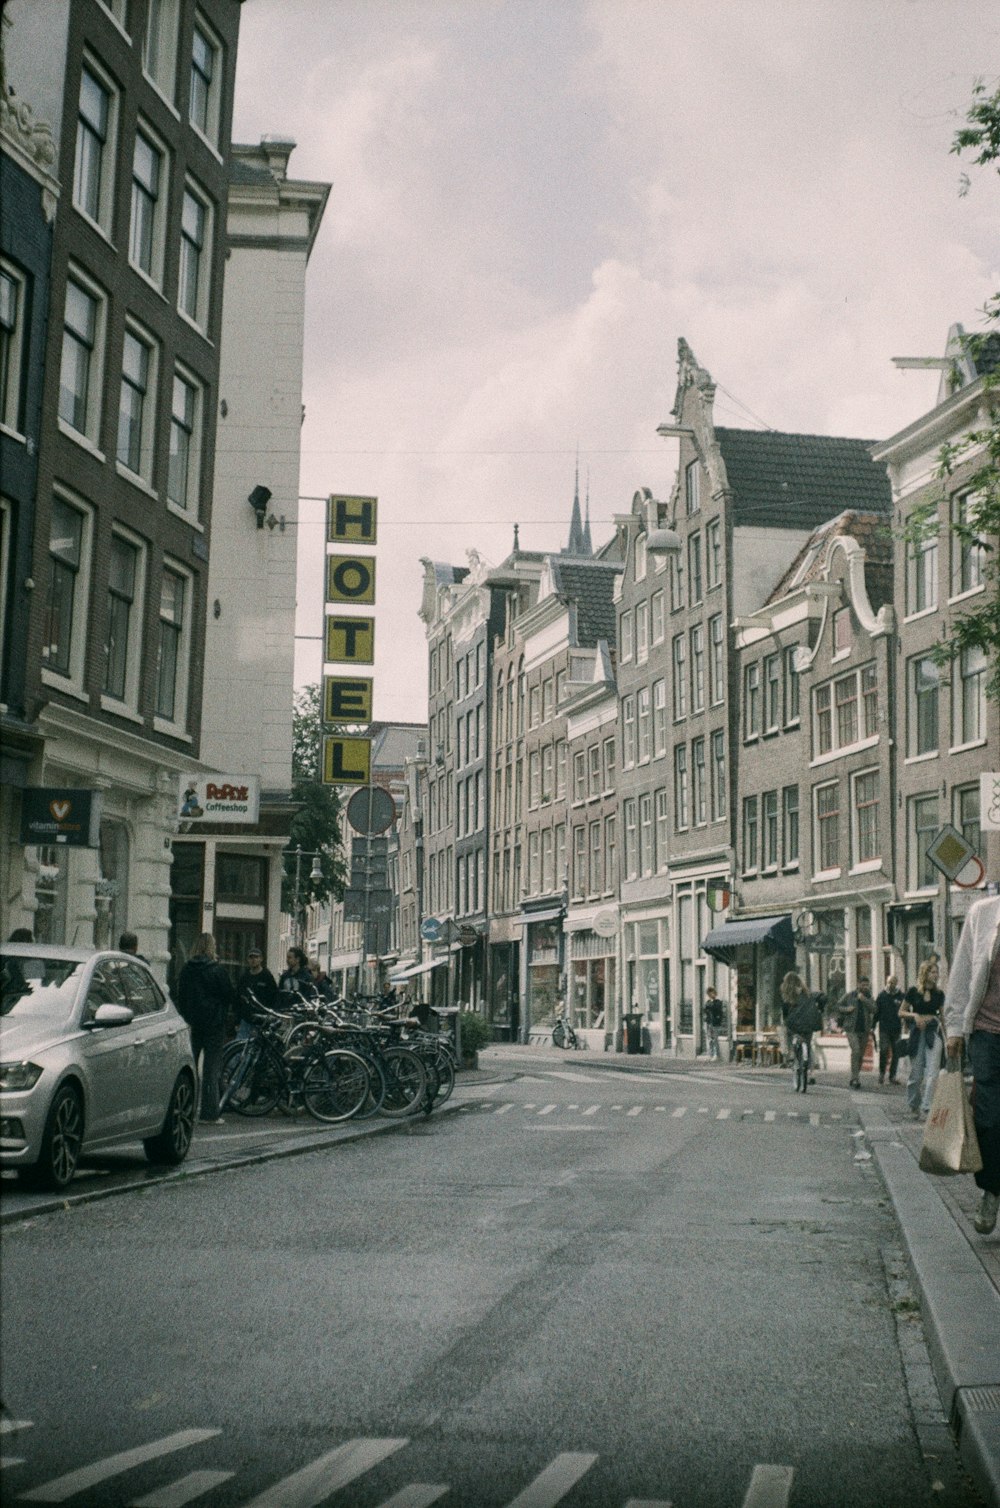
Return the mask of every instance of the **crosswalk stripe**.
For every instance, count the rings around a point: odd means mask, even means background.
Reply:
[[[817,1113],[810,1113],[809,1119],[810,1124],[816,1126],[820,1124],[820,1115]]]
[[[716,1117],[717,1120],[726,1120],[730,1118],[731,1114],[731,1110],[728,1108],[723,1108],[718,1111]]]
[[[553,1508],[592,1466],[598,1458],[596,1454],[575,1453],[561,1453],[509,1504],[507,1508]]]
[[[653,1108],[657,1112],[665,1113],[666,1107],[662,1105],[658,1105]]]
[[[555,1104],[548,1104],[539,1110],[539,1115],[547,1115],[553,1112],[557,1108]]]
[[[536,1107],[535,1102],[524,1102],[523,1108],[527,1110],[535,1109]]]
[[[698,1107],[698,1114],[702,1114],[707,1115],[708,1113],[708,1107]]]
[[[318,1458],[257,1496],[245,1508],[317,1508],[331,1495],[409,1443],[407,1438],[358,1438],[350,1441]]]
[[[219,1435],[221,1431],[215,1428],[185,1430],[127,1451],[120,1452],[73,1471],[20,1495],[21,1500],[49,1503],[58,1503],[142,1464]]]
[[[437,1485],[414,1483],[405,1487],[381,1504],[378,1508],[426,1508],[447,1493],[450,1488],[446,1485]]]
[[[678,1106],[672,1113],[673,1118],[681,1118],[687,1111],[688,1106]]]
[[[583,1111],[583,1116],[594,1116],[600,1108],[598,1104],[593,1104]]]
[[[134,1500],[130,1508],[183,1508],[187,1504],[233,1476],[233,1471],[217,1470],[205,1470],[190,1473],[174,1482],[159,1488],[140,1498]]]
[[[24,1458],[8,1456],[0,1456],[0,1470],[19,1466],[24,1464]]]
[[[25,1420],[18,1420],[6,1417],[0,1418],[0,1435],[4,1435],[28,1429],[32,1427],[33,1422]]]
[[[794,1476],[794,1469],[788,1466],[769,1464],[755,1466],[742,1508],[787,1508]]]
[[[640,1105],[632,1106],[627,1113],[629,1117],[635,1117],[641,1114],[644,1107]]]
[[[764,1122],[773,1122],[776,1118],[776,1112],[772,1110],[769,1110],[764,1112]]]
[[[499,1106],[495,1113],[501,1115],[510,1112],[515,1106],[511,1103],[507,1103]]]

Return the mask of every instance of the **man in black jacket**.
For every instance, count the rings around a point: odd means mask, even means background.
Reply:
[[[846,996],[838,1008],[838,1013],[848,1040],[851,1056],[850,1087],[860,1089],[860,1067],[871,1031],[874,1014],[874,1005],[867,976],[859,976],[857,988]]]
[[[211,933],[201,933],[198,938],[187,961],[180,972],[177,989],[177,1008],[191,1030],[192,1051],[196,1062],[203,1053],[200,1120],[212,1124],[220,1124],[219,1103],[222,1060],[227,1015],[234,1002],[234,991],[228,970],[216,960],[215,940]]]
[[[237,984],[237,1015],[239,1024],[237,1034],[240,1038],[247,1036],[258,1007],[275,1009],[278,992],[278,985],[273,975],[265,966],[262,950],[254,947],[247,955],[247,968],[241,975]]]
[[[897,1073],[900,1050],[901,1025],[898,1012],[903,999],[903,993],[898,987],[898,978],[893,974],[887,978],[885,987],[876,998],[874,1010],[874,1023],[878,1031],[879,1059],[879,1083],[884,1084],[888,1067],[890,1084],[899,1083]]]

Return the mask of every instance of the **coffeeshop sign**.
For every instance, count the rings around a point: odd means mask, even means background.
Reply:
[[[222,773],[202,776],[180,776],[178,786],[178,818],[183,822],[197,823],[203,821],[245,825],[256,825],[259,819],[260,777]]]

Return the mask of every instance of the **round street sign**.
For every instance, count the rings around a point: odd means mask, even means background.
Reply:
[[[347,803],[347,817],[355,831],[363,835],[376,835],[385,832],[394,822],[396,814],[395,803],[390,793],[383,786],[369,785],[358,788]]]
[[[428,917],[423,920],[420,926],[420,935],[423,940],[432,943],[438,941],[442,932],[442,924],[439,919],[432,917]]]

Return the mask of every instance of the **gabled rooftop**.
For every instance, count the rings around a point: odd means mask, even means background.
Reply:
[[[828,545],[833,538],[842,537],[854,539],[865,550],[865,582],[872,608],[876,611],[885,603],[892,600],[893,541],[888,519],[881,513],[846,510],[816,528],[766,600],[765,606],[774,605],[811,583],[824,580]]]
[[[715,431],[733,496],[733,526],[750,525],[796,529],[813,529],[846,509],[890,515],[891,491],[885,468],[871,460],[871,441],[851,438],[716,427]]]
[[[559,596],[573,603],[576,611],[577,644],[581,647],[595,647],[602,639],[613,645],[616,641],[616,612],[614,604],[615,582],[623,567],[618,562],[579,558],[563,555],[554,555],[548,559],[554,587]]]

